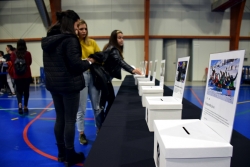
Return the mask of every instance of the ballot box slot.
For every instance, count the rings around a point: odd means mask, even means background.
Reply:
[[[190,135],[190,134],[186,128],[184,126],[183,128],[188,135]]]

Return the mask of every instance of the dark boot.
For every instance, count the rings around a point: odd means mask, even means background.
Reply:
[[[58,150],[58,162],[64,162],[66,158],[65,151],[65,144],[64,143],[62,144],[57,144]]]
[[[66,148],[66,158],[65,167],[69,167],[76,164],[81,163],[82,163],[85,158],[84,154],[82,152],[76,153],[74,149],[75,148],[69,149]]]

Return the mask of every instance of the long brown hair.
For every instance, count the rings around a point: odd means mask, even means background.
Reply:
[[[123,54],[123,46],[120,46],[117,41],[117,35],[120,33],[124,34],[121,32],[123,31],[118,30],[114,30],[114,32],[113,30],[110,36],[108,44],[105,45],[103,49],[104,50],[106,50],[108,47],[113,46],[117,48],[120,53],[120,54],[122,58],[123,59],[124,59]]]
[[[20,38],[17,42],[17,46],[16,53],[17,58],[19,58],[23,59],[27,51],[27,48],[25,40],[21,39]]]
[[[79,27],[79,26],[85,24],[87,29],[87,31],[85,39],[83,39],[84,43],[87,45],[89,45],[89,41],[88,32],[88,26],[85,20],[81,19],[80,20],[78,24],[78,29]]]

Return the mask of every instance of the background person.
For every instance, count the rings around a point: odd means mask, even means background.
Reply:
[[[23,39],[19,39],[17,42],[17,47],[16,52],[12,52],[10,57],[11,59],[12,64],[15,64],[15,62],[17,58],[22,59],[24,59],[26,64],[26,69],[24,74],[20,75],[17,72],[15,68],[14,72],[13,77],[16,85],[16,90],[18,105],[18,112],[19,114],[23,114],[23,113],[27,114],[29,110],[28,109],[29,91],[31,80],[31,71],[30,66],[32,63],[32,58],[31,54],[27,49],[26,43]],[[24,97],[24,102],[22,105],[22,97]]]
[[[5,85],[7,85],[7,80],[6,76],[7,72],[6,73],[7,67],[6,67],[3,65],[7,62],[6,61],[4,58],[4,52],[2,51],[0,51],[0,95],[4,94],[5,93],[1,91],[4,89]]]
[[[16,96],[15,91],[14,85],[14,81],[13,77],[15,76],[11,76],[8,70],[6,71],[8,72],[6,76],[7,78],[8,88],[9,86],[10,92],[8,97],[14,97]],[[7,44],[6,49],[7,54],[5,55],[4,56],[6,60],[6,62],[8,65],[8,67],[10,63],[8,62],[12,61],[10,59],[11,53],[15,51],[16,50],[12,45],[8,45]]]

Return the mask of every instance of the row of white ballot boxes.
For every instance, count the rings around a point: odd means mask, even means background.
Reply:
[[[157,64],[158,60],[155,60],[154,63],[154,70],[152,70],[152,61],[150,61],[149,66],[149,70],[147,79],[143,78],[134,79],[138,81],[137,82],[138,87],[139,95],[142,96],[142,106],[145,107],[145,100],[146,96],[163,96],[164,77],[165,69],[165,60],[162,60],[160,66],[160,81],[159,86],[155,86],[155,82],[156,74]],[[152,77],[152,81],[148,80],[149,78],[150,80],[151,71],[154,71],[151,73],[153,73]]]
[[[149,131],[153,132],[154,130],[153,125],[153,121],[156,120],[177,119],[181,119],[182,111],[182,101],[184,92],[186,77],[186,75],[188,71],[189,57],[182,57],[184,58],[179,58],[178,61],[176,71],[174,87],[172,96],[163,96],[164,79],[165,67],[165,60],[161,61],[160,76],[160,84],[161,85],[150,88],[150,86],[147,87],[143,86],[139,89],[139,95],[141,90],[142,100],[142,105],[146,107],[145,113],[145,117],[149,130]],[[157,93],[156,89],[160,90],[161,88],[162,92]],[[151,92],[147,90],[151,89]]]
[[[242,51],[235,51],[212,54],[210,56],[209,65],[204,102],[201,119],[187,120],[181,120],[182,110],[182,102],[185,85],[186,76],[188,68],[189,57],[179,58],[177,66],[175,83],[172,96],[149,96],[145,95],[145,117],[149,130],[150,131],[154,132],[154,158],[156,167],[229,167],[232,155],[233,146],[230,143],[233,125],[237,102],[240,82],[241,74],[245,51],[241,50]],[[235,79],[227,85],[221,85],[225,73],[228,73],[229,77]],[[218,74],[222,74],[220,80],[218,83]]]

